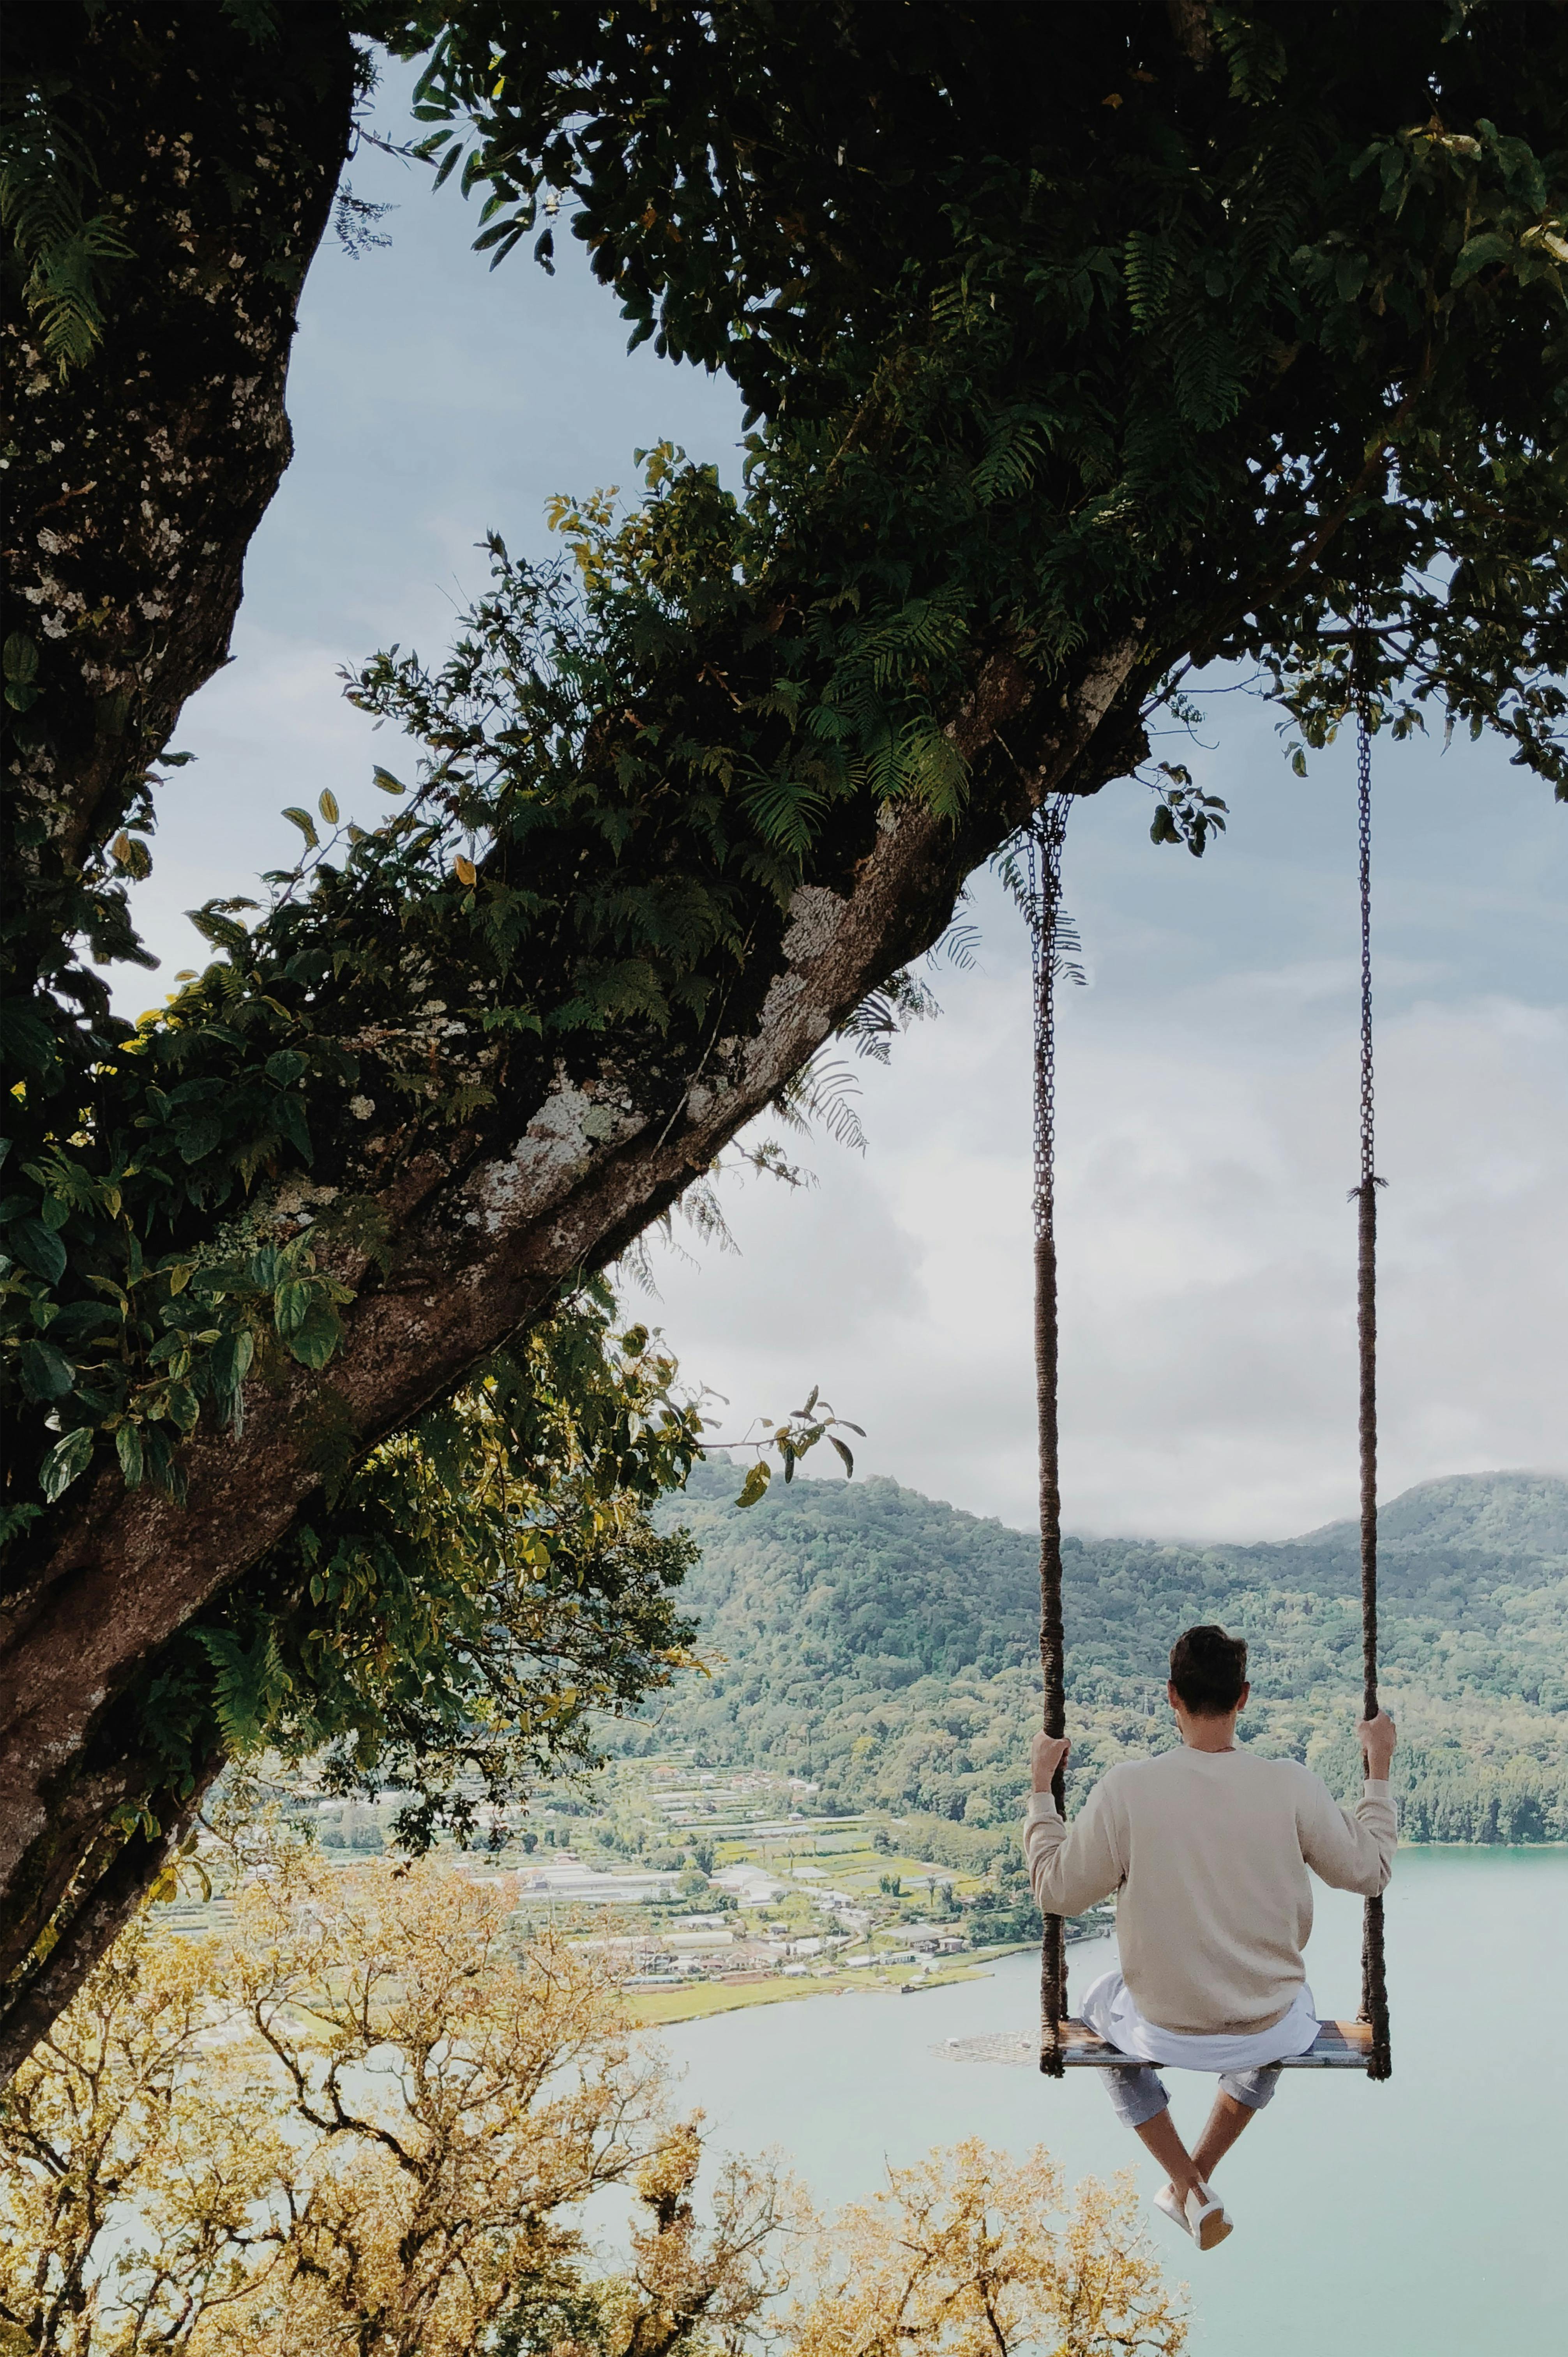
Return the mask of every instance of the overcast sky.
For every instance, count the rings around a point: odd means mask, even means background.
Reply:
[[[1290,1535],[1355,1508],[1354,1215],[1345,1198],[1357,1175],[1354,778],[1341,749],[1291,776],[1267,705],[1234,693],[1210,698],[1193,768],[1231,806],[1230,834],[1201,861],[1148,842],[1148,795],[1127,782],[1074,812],[1065,894],[1084,937],[1090,982],[1064,1008],[1060,1086],[1064,1512],[1086,1533],[1247,1539]],[[494,274],[467,249],[476,219],[455,192],[371,153],[353,167],[358,193],[393,201],[389,246],[353,261],[329,242],[307,283],[288,392],[297,454],[252,548],[231,666],[188,706],[176,741],[199,758],[171,780],[139,917],[166,974],[121,973],[118,1004],[134,1015],[207,952],[180,912],[294,856],[281,808],[332,787],[349,815],[383,816],[370,766],[401,755],[341,700],[338,670],[394,640],[436,656],[486,570],[475,544],[488,527],[538,553],[549,494],[638,481],[631,451],[668,436],[736,478],[739,408],[727,385],[624,350],[626,328],[570,245],[553,281],[519,253]],[[1568,813],[1492,746],[1378,748],[1375,857],[1382,1244],[1382,1496],[1445,1472],[1568,1464],[1563,1205],[1568,1199],[1568,968],[1563,952]],[[970,911],[982,934],[974,967],[930,976],[944,1012],[901,1040],[888,1070],[859,1064],[865,1157],[820,1141],[800,1148],[819,1183],[800,1194],[754,1178],[724,1190],[737,1256],[676,1232],[682,1252],[656,1249],[660,1321],[691,1377],[729,1396],[725,1431],[793,1406],[813,1381],[867,1432],[859,1466],[1018,1525],[1033,1521],[1026,946],[1019,920],[983,876]]]

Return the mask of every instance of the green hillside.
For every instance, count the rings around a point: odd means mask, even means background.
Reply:
[[[653,1723],[611,1731],[613,1749],[689,1743],[716,1764],[749,1762],[810,1774],[831,1800],[911,1810],[979,1827],[1012,1823],[1024,1788],[1023,1757],[1037,1709],[1036,1544],[1031,1535],[961,1512],[889,1480],[798,1482],[741,1515],[732,1505],[739,1473],[721,1463],[699,1468],[687,1492],[660,1511],[689,1527],[703,1551],[686,1586],[713,1676],[684,1678]],[[1515,1842],[1568,1839],[1568,1480],[1502,1472],[1425,1483],[1390,1503],[1380,1518],[1386,1699],[1401,1720],[1405,1833],[1410,1839]],[[1359,1564],[1355,1527],[1347,1523],[1283,1544],[1193,1547],[1133,1541],[1066,1541],[1068,1679],[1077,1791],[1115,1759],[1172,1740],[1163,1668],[1173,1636],[1191,1621],[1216,1619],[1249,1639],[1255,1694],[1241,1731],[1260,1750],[1305,1759],[1345,1794],[1354,1789],[1359,1687]]]

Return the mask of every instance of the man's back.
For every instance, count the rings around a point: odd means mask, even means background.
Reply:
[[[1264,1759],[1246,1749],[1204,1750],[1184,1745],[1151,1759],[1121,1763],[1101,1779],[1071,1827],[1063,1827],[1047,1793],[1032,1797],[1024,1840],[1036,1900],[1046,1911],[1072,1915],[1119,1889],[1118,1936],[1122,1975],[1142,2016],[1168,2029],[1195,2034],[1260,2029],[1281,2018],[1305,1978],[1302,1953],[1314,1917],[1308,1867],[1332,1886],[1368,1895],[1381,1890],[1390,1879],[1397,1823],[1387,1784],[1368,1784],[1353,1813],[1338,1807],[1318,1777],[1294,1760]]]

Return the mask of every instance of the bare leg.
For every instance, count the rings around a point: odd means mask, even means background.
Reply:
[[[1136,2133],[1159,2166],[1165,2169],[1180,2203],[1184,2204],[1189,2192],[1204,2189],[1205,2176],[1195,2157],[1188,2153],[1175,2126],[1168,2107],[1137,2126]],[[1223,2096],[1220,2100],[1228,2104],[1231,2099]]]
[[[1254,2116],[1254,2109],[1223,2091],[1218,2093],[1208,2119],[1192,2156],[1192,2163],[1201,2179],[1207,2179]]]

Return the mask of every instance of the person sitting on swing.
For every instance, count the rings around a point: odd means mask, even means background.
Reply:
[[[1236,1719],[1249,1699],[1246,1643],[1215,1625],[1189,1628],[1172,1649],[1167,1695],[1181,1734],[1179,1748],[1112,1767],[1069,1826],[1058,1814],[1050,1788],[1069,1741],[1036,1734],[1024,1844],[1036,1900],[1043,1912],[1070,1917],[1118,1892],[1117,1933],[1121,1969],[1104,1974],[1083,1996],[1079,2015],[1107,2043],[1145,2062],[1219,2073],[1219,2091],[1199,2141],[1189,2154],[1169,2116],[1167,2093],[1154,2067],[1102,2072],[1112,2103],[1169,2177],[1155,2203],[1206,2250],[1226,2238],[1232,2224],[1208,2183],[1216,2165],[1278,2087],[1278,2064],[1310,2049],[1319,2029],[1302,1956],[1314,1918],[1309,1867],[1328,1886],[1371,1897],[1390,1881],[1398,1828],[1387,1779],[1397,1735],[1385,1712],[1357,1727],[1368,1779],[1353,1811],[1340,1808],[1318,1776],[1291,1758],[1266,1758],[1236,1745]]]

